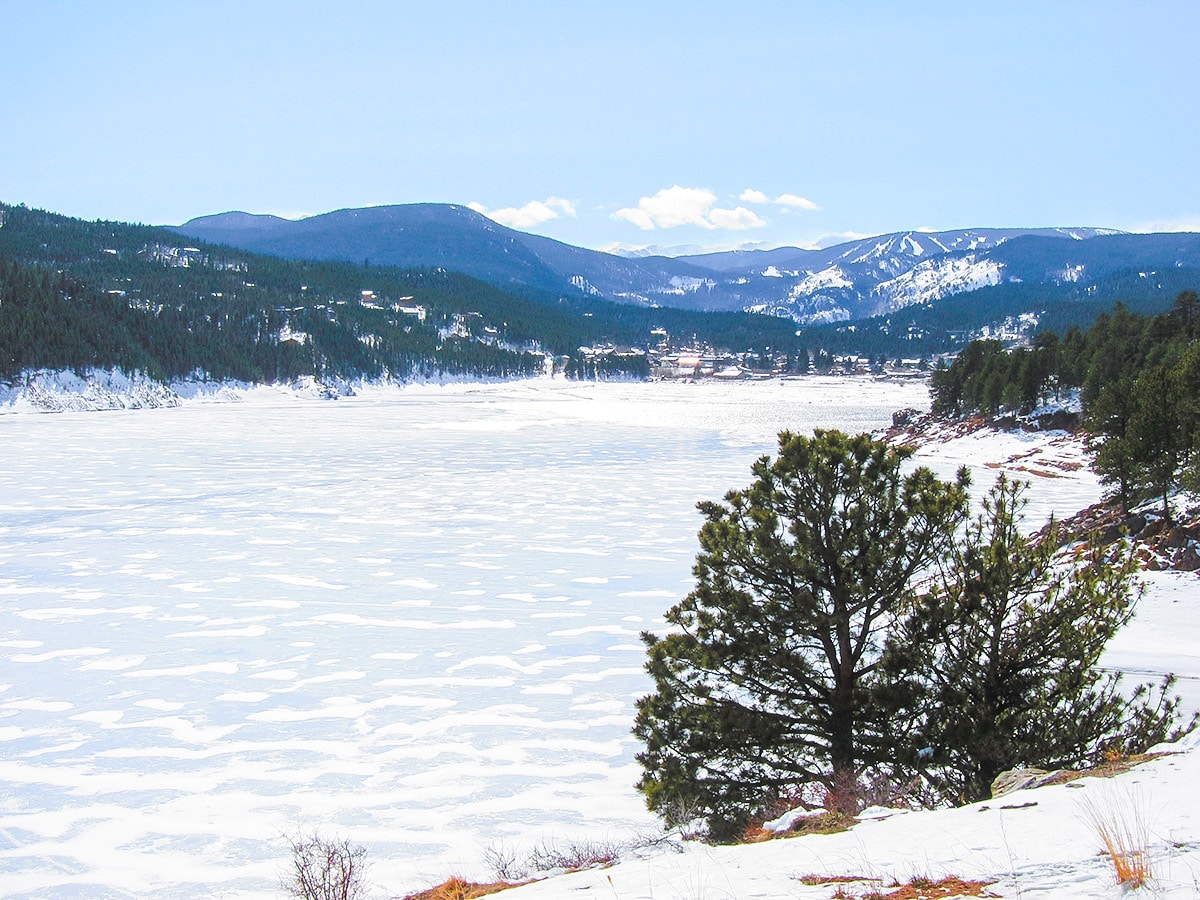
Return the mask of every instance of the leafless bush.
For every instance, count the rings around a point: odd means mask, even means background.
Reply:
[[[530,854],[530,861],[535,871],[547,871],[558,869],[569,871],[612,865],[620,860],[621,845],[610,841],[582,840],[583,841],[540,842],[536,844]]]
[[[518,849],[505,843],[495,843],[488,846],[483,852],[483,861],[497,879],[508,882],[515,882],[525,879],[529,874],[529,864],[527,860],[522,859]]]
[[[862,808],[873,806],[909,808],[913,807],[924,808],[936,805],[932,797],[924,797],[921,792],[922,787],[920,777],[916,775],[907,781],[897,781],[882,772],[872,771],[864,774],[858,784],[858,798]]]
[[[343,838],[328,838],[317,832],[301,833],[288,839],[291,852],[291,867],[281,878],[281,888],[287,896],[301,900],[363,900],[366,896],[366,849]]]
[[[702,840],[707,834],[707,824],[705,814],[696,801],[683,798],[675,798],[663,803],[659,812],[666,828],[675,830],[683,840]]]
[[[545,840],[537,843],[527,852],[522,852],[515,848],[504,844],[494,844],[485,849],[483,858],[496,878],[510,882],[520,881],[537,874],[557,870],[574,871],[617,864],[628,846],[617,842],[602,840],[565,840],[555,841]]]

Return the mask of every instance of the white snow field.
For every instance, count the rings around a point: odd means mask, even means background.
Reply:
[[[188,402],[178,408],[0,416],[0,891],[6,898],[276,898],[289,835],[313,827],[368,847],[378,897],[401,894],[456,874],[485,877],[484,848],[558,838],[615,840],[658,829],[635,790],[633,702],[649,690],[638,632],[660,628],[662,612],[688,590],[700,518],[693,505],[750,482],[750,461],[774,449],[777,430],[833,426],[857,432],[887,425],[893,409],[927,404],[920,384],[815,378],[784,382],[715,385],[524,383],[369,390],[334,403],[261,388],[237,403]],[[827,852],[811,838],[731,851],[700,847],[522,888],[530,896],[578,896],[576,886],[618,898],[817,897],[794,877],[821,869],[1009,874],[1024,896],[1097,896],[1084,893],[1034,894],[1036,882],[1093,884],[1105,874],[1074,820],[1026,830],[1051,804],[1030,811],[915,813],[853,829]],[[1042,465],[1047,458],[1079,459],[1070,442],[1046,436],[974,436],[924,449],[920,457],[948,476],[962,462],[976,467],[976,490],[987,489],[995,462],[1036,480],[1030,520],[1071,514],[1099,496],[1089,472]],[[1113,643],[1113,666],[1200,676],[1196,577],[1157,575],[1137,621]],[[929,814],[1001,823],[1007,846],[979,829],[916,849],[885,829]],[[1200,804],[1200,773],[1189,755],[1137,771],[1163,773],[1150,803]],[[1198,871],[1195,829],[1183,834],[1172,811],[1178,859]]]
[[[1200,743],[1187,738],[1191,752],[1162,757],[1113,779],[1095,778],[1007,794],[993,800],[949,810],[900,812],[885,818],[860,822],[848,831],[737,846],[714,847],[690,842],[612,867],[559,876],[499,895],[508,900],[550,900],[597,897],[619,900],[828,900],[832,897],[885,896],[916,877],[938,880],[950,877],[991,882],[985,896],[1039,900],[1094,900],[1098,898],[1145,897],[1149,900],[1186,900],[1200,896]],[[1103,856],[1091,809],[1112,827],[1144,833],[1147,863],[1152,879],[1141,889],[1127,890],[1116,884],[1111,862]],[[835,883],[834,878],[857,877],[855,883]]]

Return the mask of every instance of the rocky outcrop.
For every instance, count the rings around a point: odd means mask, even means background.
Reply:
[[[1059,523],[1061,539],[1068,541],[1096,540],[1104,547],[1124,538],[1132,542],[1135,552],[1148,570],[1169,569],[1192,572],[1200,571],[1200,517],[1189,516],[1178,522],[1168,523],[1159,512],[1144,510],[1128,514],[1111,504],[1103,503],[1094,505]]]

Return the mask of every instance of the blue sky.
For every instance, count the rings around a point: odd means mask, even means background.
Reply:
[[[1200,230],[1200,91],[1196,85],[1200,2],[811,3],[805,2],[675,3],[403,2],[83,3],[0,0],[0,123],[0,199],[84,217],[170,224],[232,208],[294,217],[354,206],[430,201],[470,204],[513,226],[582,245],[810,245],[827,236],[978,226],[1096,225],[1132,230]]]

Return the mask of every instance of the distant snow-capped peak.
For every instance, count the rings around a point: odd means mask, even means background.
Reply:
[[[641,258],[655,256],[674,258],[724,252],[774,249],[776,245],[763,242],[745,242],[734,244],[706,245],[689,244],[685,245],[637,245],[616,242],[597,248],[601,252],[628,258]]]

